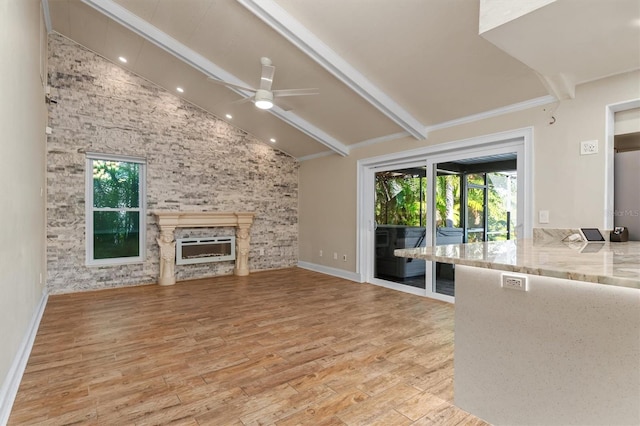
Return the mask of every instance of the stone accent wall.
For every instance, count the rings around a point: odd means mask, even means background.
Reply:
[[[49,74],[52,96],[57,102],[49,105],[49,125],[53,131],[47,142],[47,172],[48,188],[47,211],[47,253],[48,269],[47,288],[52,293],[58,293],[155,283],[159,272],[157,237],[159,233],[152,210],[209,211],[248,211],[256,213],[251,235],[250,271],[295,266],[298,258],[298,162],[293,158],[261,142],[244,132],[61,36],[53,33],[49,38]],[[85,266],[85,152],[145,157],[147,161],[146,259],[143,264],[93,267]],[[233,273],[233,261],[207,264],[176,266],[178,281]],[[178,229],[175,236],[232,235],[233,229]]]

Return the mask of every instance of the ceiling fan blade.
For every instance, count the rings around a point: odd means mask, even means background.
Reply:
[[[270,90],[272,85],[275,71],[275,67],[270,65],[266,65],[262,64],[262,71],[260,81],[260,89],[265,90]]]
[[[212,83],[222,85],[239,89],[254,92],[257,90],[255,89],[227,82],[210,77],[208,77],[208,81]]]
[[[231,102],[231,104],[240,104],[254,101],[254,96],[248,96],[250,97],[245,97],[235,101]]]
[[[281,109],[286,112],[293,110],[293,106],[281,100],[277,100],[276,102],[276,106],[277,106]]]
[[[289,89],[273,90],[272,92],[275,98],[276,97],[298,96],[311,95],[316,95],[320,93],[318,88],[309,88],[307,89]]]

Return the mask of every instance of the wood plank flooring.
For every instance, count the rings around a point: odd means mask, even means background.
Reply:
[[[453,305],[366,284],[360,284],[296,268],[256,273],[246,277],[224,277],[179,283],[172,287],[149,286],[50,296],[8,425],[53,425],[76,424],[122,425],[134,424],[217,425],[485,425],[486,423],[453,406]]]

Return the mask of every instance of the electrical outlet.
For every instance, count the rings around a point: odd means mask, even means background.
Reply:
[[[584,141],[580,142],[580,154],[582,155],[586,155],[597,154],[598,152],[598,140],[591,140],[589,141]]]
[[[347,256],[348,255],[344,254],[342,259],[345,263],[347,260]]]
[[[524,291],[528,291],[527,286],[527,277],[523,276],[519,276],[513,275],[502,274],[501,279],[502,283],[502,287],[505,288]]]
[[[334,252],[333,255],[333,259],[335,260],[339,259],[338,258],[337,252]]]
[[[323,249],[319,250],[319,257],[323,257],[323,250],[321,250]]]
[[[259,255],[262,255],[260,256],[264,255],[264,248],[261,247],[259,250]]]

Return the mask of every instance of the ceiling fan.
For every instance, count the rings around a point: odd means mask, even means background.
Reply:
[[[234,103],[240,103],[250,101],[254,102],[256,107],[267,110],[273,107],[275,98],[293,96],[297,96],[314,95],[319,94],[319,90],[315,88],[299,89],[285,89],[271,90],[275,69],[270,59],[266,57],[262,57],[260,61],[262,65],[262,69],[259,88],[257,89],[246,87],[209,77],[209,81],[218,84],[247,91],[254,92],[252,96],[246,97]]]

